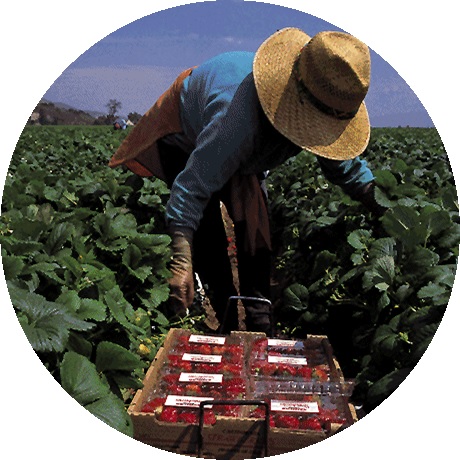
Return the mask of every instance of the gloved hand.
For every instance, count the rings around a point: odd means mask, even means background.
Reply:
[[[171,245],[173,254],[169,268],[173,276],[169,279],[170,290],[169,306],[172,314],[182,317],[186,316],[194,298],[194,279],[192,261],[193,230],[186,227],[179,227],[175,226],[168,229],[172,240]]]
[[[378,217],[380,217],[385,213],[386,209],[377,203],[375,199],[375,186],[374,182],[369,182],[364,188],[361,194],[355,197],[355,199],[362,203],[371,213]]]

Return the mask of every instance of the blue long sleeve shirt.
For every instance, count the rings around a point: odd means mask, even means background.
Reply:
[[[248,174],[261,173],[279,166],[287,159],[299,153],[302,149],[288,140],[273,127],[262,111],[257,94],[252,72],[254,52],[230,52],[216,56],[196,68],[184,82],[181,94],[180,110],[183,133],[168,136],[167,142],[178,145],[189,154],[187,164],[174,182],[166,209],[167,223],[197,229],[205,208],[212,194],[220,190],[234,174]],[[357,195],[362,187],[374,179],[365,161],[359,158],[343,161],[331,160],[316,156],[326,178],[333,183],[340,186],[350,195]]]

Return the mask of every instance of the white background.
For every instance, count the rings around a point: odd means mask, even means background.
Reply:
[[[2,100],[3,113],[0,136],[2,159],[0,177],[2,188],[14,147],[30,114],[42,96],[66,67],[97,41],[128,23],[159,10],[190,2],[169,1],[83,0],[76,2],[23,0],[3,2],[0,16]],[[413,89],[429,113],[445,144],[456,178],[458,174],[458,75],[454,67],[459,56],[455,2],[444,1],[430,2],[388,0],[379,2],[359,1],[278,1],[268,2],[310,13],[336,25],[360,38],[392,65]],[[83,409],[63,391],[41,364],[26,339],[16,319],[1,271],[0,292],[3,302],[0,308],[1,398],[1,435],[0,452],[3,458],[24,458],[71,459],[104,457],[112,459],[143,458],[161,454],[170,459],[177,456],[159,451],[124,436],[105,425]],[[343,433],[300,452],[280,456],[289,459],[300,457],[360,459],[377,458],[458,458],[454,448],[459,407],[457,389],[459,375],[454,366],[458,358],[457,328],[459,324],[457,281],[444,319],[431,345],[419,364],[395,393],[363,420]]]

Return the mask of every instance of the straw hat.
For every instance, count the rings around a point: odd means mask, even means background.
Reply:
[[[312,38],[298,28],[287,28],[279,31],[268,38],[257,50],[254,61],[253,70],[257,93],[264,112],[274,127],[292,142],[306,150],[323,157],[339,160],[351,159],[361,154],[369,143],[370,127],[366,106],[363,101],[369,87],[370,75],[370,54],[366,45],[351,35],[340,32],[320,32]]]

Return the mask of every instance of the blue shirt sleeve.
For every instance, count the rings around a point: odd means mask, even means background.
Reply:
[[[365,160],[358,157],[351,160],[347,160],[341,161],[328,159],[320,156],[316,156],[325,177],[332,183],[339,186],[349,195],[354,198],[359,195],[365,185],[374,180],[374,177]]]

